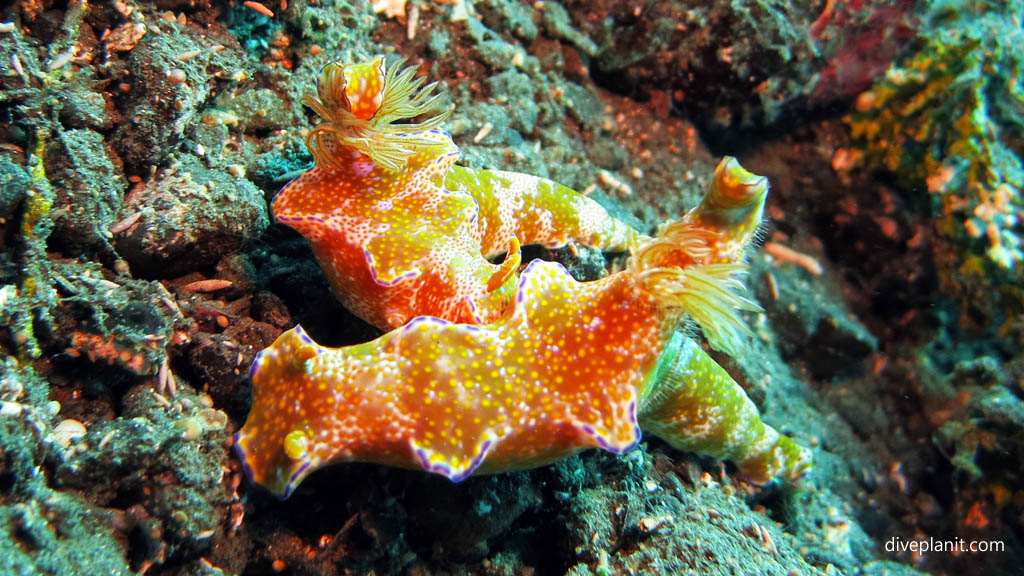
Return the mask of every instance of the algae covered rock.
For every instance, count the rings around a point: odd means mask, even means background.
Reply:
[[[207,169],[195,157],[186,157],[182,162],[158,173],[153,180],[136,188],[126,197],[120,221],[128,224],[115,240],[115,247],[136,272],[145,275],[179,275],[215,264],[222,257],[238,249],[245,239],[257,236],[269,223],[263,193],[247,180],[220,171]]]
[[[906,186],[928,190],[940,215],[939,226],[943,234],[956,238],[974,252],[982,252],[999,267],[1011,268],[1024,262],[1022,239],[1024,168],[1021,139],[1024,134],[1024,93],[1017,79],[1024,68],[1020,47],[1024,34],[1015,18],[1007,18],[1006,11],[1017,14],[1024,10],[1024,3],[1016,0],[1008,2],[983,1],[969,6],[959,2],[938,2],[925,13],[927,21],[914,51],[858,98],[854,112],[847,120],[867,167],[892,170]]]
[[[178,560],[216,554],[210,548],[224,536],[223,523],[231,496],[225,483],[222,465],[226,456],[225,435],[226,415],[213,408],[210,398],[183,387],[173,400],[165,399],[143,383],[125,394],[123,414],[118,419],[96,422],[81,440],[87,449],[78,451],[61,462],[58,474],[63,485],[81,490],[94,503],[106,507],[117,520],[114,526],[127,533],[135,533],[137,540],[131,554],[136,569],[173,558]]]
[[[582,52],[593,57],[591,72],[597,82],[616,92],[645,94],[655,86],[672,93],[675,105],[698,119],[720,127],[760,125],[777,121],[787,108],[801,101],[822,63],[807,25],[816,16],[816,2],[783,3],[754,0],[728,2],[674,1],[650,3],[647,7],[629,3],[565,0],[572,26],[556,16],[559,10],[545,2],[548,29],[567,31],[577,26],[588,40],[573,42]]]
[[[210,50],[216,42],[198,33],[196,28],[167,21],[159,23],[163,33],[151,29],[130,53],[124,75],[131,81],[119,107],[125,120],[117,129],[111,141],[132,173],[143,173],[152,166],[160,166],[175,149],[176,145],[189,129],[196,124],[202,108],[217,90],[219,79],[226,83],[233,78],[242,78],[244,60],[229,46],[220,45],[220,50]]]
[[[60,243],[70,252],[80,252],[83,248],[99,244],[106,244],[110,235],[109,228],[115,222],[127,184],[120,168],[120,160],[112,156],[102,134],[88,129],[76,129],[59,133],[47,148],[45,160],[56,197],[51,215],[54,221],[53,239]]]
[[[50,385],[29,366],[22,365],[0,347],[0,488],[4,502],[0,509],[0,574],[67,574],[78,573],[127,575],[132,573],[125,559],[124,543],[117,539],[108,514],[92,505],[79,495],[60,491],[52,487],[48,464],[61,455],[60,445],[52,423],[60,408],[59,402],[46,401]]]
[[[758,262],[764,282],[758,282],[759,296],[778,338],[778,344],[783,358],[787,360],[797,359],[804,363],[815,378],[823,379],[860,372],[862,361],[878,348],[878,340],[843,305],[839,297],[818,284],[817,278],[802,269],[794,267],[777,267],[769,269]]]
[[[0,218],[8,218],[13,215],[31,184],[31,178],[28,172],[22,167],[12,162],[5,157],[0,157]]]

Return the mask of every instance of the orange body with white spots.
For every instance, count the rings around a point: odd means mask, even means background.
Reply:
[[[253,408],[235,443],[251,479],[284,498],[312,471],[331,462],[360,461],[430,471],[459,481],[469,475],[532,468],[594,446],[620,453],[638,442],[641,426],[679,447],[733,460],[756,481],[767,481],[777,475],[796,479],[809,467],[809,453],[764,424],[742,389],[696,343],[675,331],[684,316],[694,318],[714,348],[737,353],[746,329],[735,311],[757,307],[736,294],[745,266],[727,252],[737,243],[744,250],[757,226],[767,189],[767,183],[728,159],[719,167],[711,194],[730,192],[744,196],[725,217],[711,218],[722,202],[709,199],[681,221],[665,226],[655,239],[639,238],[632,243],[629,268],[593,282],[577,282],[558,264],[534,261],[516,282],[510,312],[487,325],[453,323],[424,315],[370,343],[334,349],[318,346],[297,326],[260,354],[253,366]],[[742,234],[732,232],[753,221]]]
[[[472,474],[533,468],[595,446],[622,453],[640,439],[636,417],[639,383],[652,371],[662,343],[673,327],[653,320],[650,300],[629,298],[633,289],[627,277],[619,275],[585,284],[574,281],[558,264],[535,261],[522,276],[514,312],[492,325],[455,324],[422,316],[370,343],[333,350],[314,345],[299,328],[287,332],[258,358],[254,374],[254,411],[237,442],[256,481],[278,494],[287,494],[310,471],[332,461],[367,461],[440,473],[456,481]],[[282,441],[301,441],[301,450],[288,454]]]
[[[384,330],[404,325],[414,315],[430,315],[455,322],[488,323],[505,315],[514,291],[518,254],[512,253],[508,262],[497,266],[486,258],[508,250],[512,240],[557,247],[572,241],[611,250],[625,250],[634,233],[590,200],[549,180],[514,173],[473,170],[452,165],[460,154],[451,139],[440,130],[422,136],[435,138],[436,146],[422,148],[397,172],[388,171],[357,151],[338,152],[338,157],[350,156],[340,167],[327,169],[316,166],[285,187],[272,203],[275,218],[302,233],[309,241],[338,298],[357,315]]]
[[[716,234],[710,247],[710,256],[704,263],[716,263],[739,262],[743,260],[749,245],[762,221],[764,200],[768,190],[767,179],[755,175],[742,168],[735,158],[727,157],[716,167],[710,189],[699,204],[686,215],[684,220],[704,229],[714,230]]]
[[[308,142],[318,164],[287,185],[272,202],[275,219],[300,231],[309,241],[338,298],[357,315],[383,329],[399,327],[416,315],[430,315],[456,322],[488,323],[506,315],[514,291],[521,244],[543,244],[553,248],[574,242],[607,250],[624,251],[637,232],[611,217],[597,203],[548,179],[508,172],[476,170],[453,165],[461,154],[448,134],[434,127],[436,118],[420,124],[391,124],[395,120],[421,113],[433,99],[412,77],[412,71],[386,72],[382,56],[364,65],[327,67],[319,80],[319,99],[306,100],[325,120],[311,135]],[[504,264],[495,265],[487,258],[509,252]]]

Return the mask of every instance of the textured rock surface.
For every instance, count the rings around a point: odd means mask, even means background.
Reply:
[[[267,208],[262,192],[247,180],[235,178],[228,173],[207,169],[194,157],[186,157],[180,162],[157,174],[151,182],[141,184],[127,195],[121,214],[121,221],[137,218],[131,226],[119,233],[114,246],[137,273],[148,276],[159,274],[174,276],[213,265],[222,257],[236,251],[247,238],[255,238],[268,224]]]

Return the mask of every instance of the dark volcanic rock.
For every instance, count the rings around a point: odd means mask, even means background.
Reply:
[[[87,246],[107,243],[110,236],[109,228],[115,221],[127,185],[118,163],[112,157],[102,135],[89,129],[62,131],[46,149],[47,175],[56,194],[52,215],[55,226],[52,238],[70,252],[80,252]]]
[[[589,51],[592,56],[591,72],[598,83],[616,92],[644,94],[656,86],[673,94],[673,102],[693,117],[722,127],[770,123],[812,87],[817,73],[823,65],[806,24],[814,20],[818,2],[771,3],[754,0],[727,2],[672,1],[643,4],[570,0],[564,3],[573,22],[598,49]]]
[[[160,274],[164,276],[182,275],[216,263],[224,256],[238,249],[244,240],[259,235],[268,224],[267,208],[261,191],[247,180],[233,177],[226,173],[205,168],[196,158],[188,157],[181,163],[161,172],[151,181],[138,187],[127,196],[121,216],[124,223],[139,214],[137,222],[128,227],[115,241],[116,250],[131,264],[133,271],[146,275]]]

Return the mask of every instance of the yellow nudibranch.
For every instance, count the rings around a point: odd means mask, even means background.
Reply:
[[[288,331],[258,356],[252,368],[253,406],[235,444],[251,480],[286,498],[311,471],[331,463],[359,461],[434,472],[458,482],[470,475],[534,468],[596,446],[620,454],[639,442],[642,428],[676,447],[730,460],[755,481],[766,482],[776,477],[799,478],[811,467],[810,452],[762,422],[755,406],[740,387],[697,343],[676,330],[686,317],[694,319],[713,348],[738,355],[748,331],[737,311],[758,309],[741,295],[744,253],[760,222],[768,181],[743,170],[733,158],[725,158],[716,170],[711,189],[700,205],[681,220],[664,225],[654,238],[625,233],[630,255],[628,268],[593,282],[577,282],[559,264],[534,260],[514,282],[509,309],[488,324],[458,323],[417,312],[410,322],[371,342],[331,350],[314,343],[299,326]],[[424,225],[414,219],[390,222],[384,232],[402,234],[396,227]],[[447,244],[453,231],[434,231],[434,243]],[[323,139],[316,149],[341,146]],[[354,218],[350,226],[376,226]],[[418,151],[403,160],[415,166]],[[337,274],[350,273],[340,262]]]
[[[412,68],[386,67],[383,55],[366,64],[328,64],[319,76],[317,97],[303,100],[323,119],[306,140],[317,164],[284,187],[271,204],[276,220],[292,227],[308,239],[337,297],[358,316],[384,330],[400,327],[417,315],[432,315],[452,322],[489,323],[505,315],[514,295],[522,243],[558,247],[573,242],[609,251],[624,251],[638,234],[585,196],[545,178],[510,172],[473,169],[454,165],[461,153],[448,134],[436,128],[448,114],[435,115],[419,123],[401,123],[428,113],[436,100],[435,83],[424,87]],[[505,262],[494,265],[487,259],[508,252]]]

